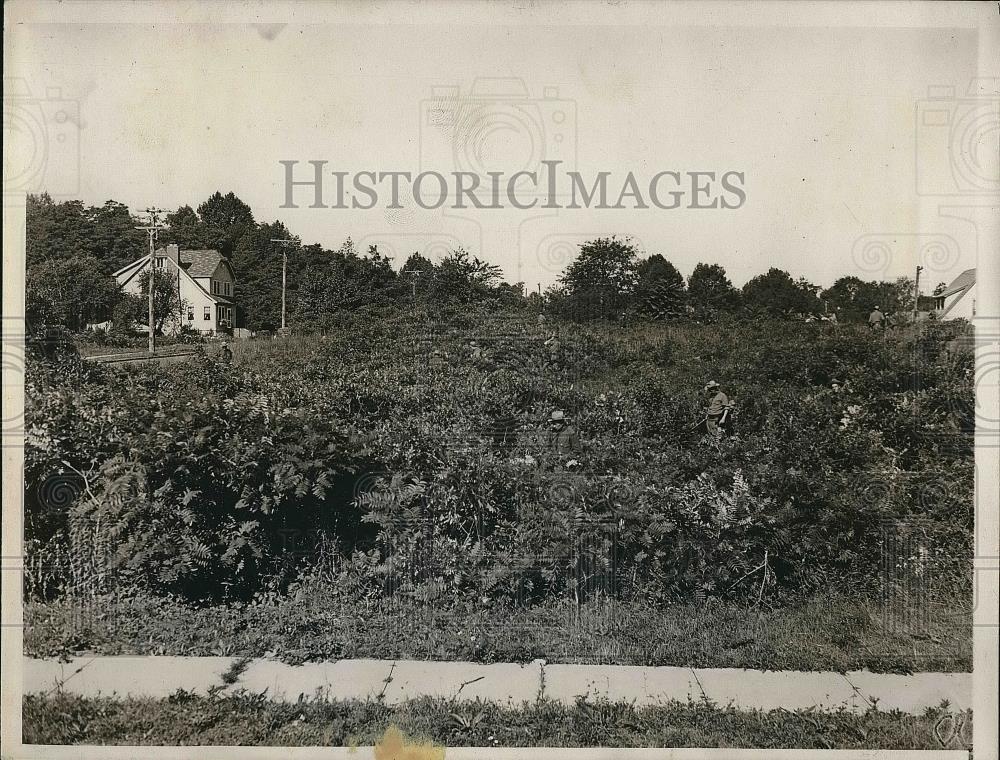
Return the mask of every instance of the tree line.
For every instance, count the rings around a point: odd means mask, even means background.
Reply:
[[[658,253],[644,257],[629,238],[608,237],[590,241],[582,245],[576,259],[568,265],[559,282],[545,294],[553,311],[574,319],[588,319],[630,315],[653,320],[689,319],[708,321],[727,316],[786,318],[821,318],[836,314],[837,321],[863,321],[877,305],[886,314],[906,314],[913,309],[914,282],[905,276],[891,281],[866,281],[854,276],[843,276],[827,289],[773,267],[738,288],[731,283],[724,266],[699,262],[686,280],[674,264]],[[928,307],[929,303],[922,298],[921,307]]]
[[[287,304],[289,325],[305,330],[324,329],[339,312],[390,305],[432,309],[458,305],[480,304],[539,309],[561,317],[580,320],[631,317],[652,320],[693,319],[706,322],[728,315],[784,317],[837,312],[840,321],[862,320],[876,304],[889,314],[912,309],[913,283],[905,277],[888,283],[843,276],[827,290],[774,268],[736,289],[720,264],[699,263],[687,279],[661,254],[644,255],[629,238],[607,237],[585,243],[556,284],[543,294],[526,294],[522,283],[506,283],[499,267],[457,248],[436,263],[415,251],[397,271],[375,245],[359,252],[350,238],[335,251],[316,244],[300,245],[287,260]],[[147,321],[141,298],[123,294],[111,274],[147,252],[147,237],[126,205],[113,201],[89,208],[79,201],[56,202],[44,194],[28,196],[26,214],[27,314],[30,322],[82,330],[89,324],[108,321],[123,331]],[[273,330],[280,326],[282,245],[272,241],[294,239],[282,221],[257,222],[249,206],[233,193],[216,192],[196,208],[186,205],[165,216],[167,228],[158,234],[157,245],[177,244],[183,249],[216,249],[229,258],[236,275],[237,324],[255,331]],[[157,329],[176,299],[155,283]]]

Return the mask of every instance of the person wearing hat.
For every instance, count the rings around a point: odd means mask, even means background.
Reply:
[[[220,362],[227,364],[231,362],[233,358],[233,353],[229,345],[228,341],[223,341],[222,344]]]
[[[721,390],[721,385],[714,380],[710,380],[705,386],[704,391],[709,400],[709,404],[705,411],[706,415],[706,428],[708,433],[716,437],[720,437],[723,431],[721,426],[725,416],[730,407],[730,401],[727,395]]]
[[[552,454],[558,456],[571,455],[577,451],[579,444],[576,429],[570,424],[563,410],[555,410],[550,413],[549,422],[550,429],[549,438],[549,448]]]
[[[876,305],[869,316],[868,323],[871,330],[875,331],[884,327],[885,317],[881,311],[879,306]]]

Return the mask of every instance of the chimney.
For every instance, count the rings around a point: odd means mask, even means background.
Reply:
[[[171,259],[175,264],[179,265],[179,246],[176,244],[170,244],[166,246],[166,254],[167,258]]]

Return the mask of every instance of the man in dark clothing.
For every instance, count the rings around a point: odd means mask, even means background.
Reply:
[[[574,427],[570,425],[563,411],[554,409],[550,416],[549,450],[553,454],[560,457],[565,456],[571,456],[578,450],[579,444],[577,433]]]
[[[224,342],[222,346],[220,359],[222,363],[228,364],[232,362],[233,357],[233,353],[228,343]]]

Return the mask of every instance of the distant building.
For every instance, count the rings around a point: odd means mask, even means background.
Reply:
[[[175,333],[185,326],[202,333],[213,334],[222,331],[227,332],[235,327],[235,275],[227,258],[214,249],[180,250],[178,245],[169,245],[164,248],[157,249],[154,255],[154,267],[167,271],[176,278],[179,297],[177,313],[168,318],[164,326],[166,332]],[[137,259],[113,274],[125,292],[140,294],[142,290],[140,285],[141,275],[148,267],[149,255]]]
[[[976,312],[976,269],[972,268],[964,271],[950,284],[942,291],[934,296],[935,300],[935,314],[938,319],[953,319],[957,318],[972,319]]]

